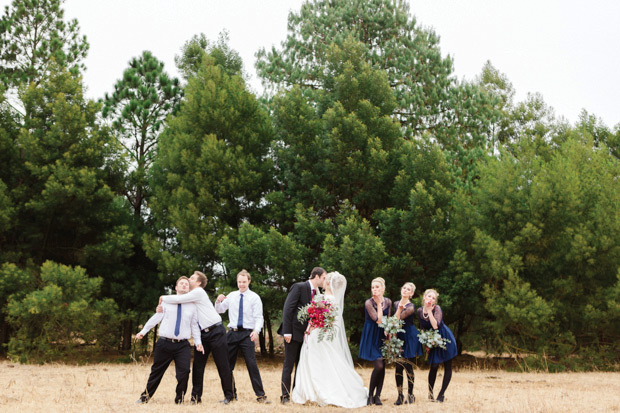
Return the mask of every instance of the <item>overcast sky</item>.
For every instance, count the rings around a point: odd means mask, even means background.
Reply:
[[[420,25],[434,28],[439,35],[442,53],[453,57],[456,77],[470,80],[479,74],[485,61],[490,60],[494,66],[507,75],[517,91],[516,100],[523,100],[528,92],[540,92],[548,104],[555,108],[556,114],[574,122],[583,108],[598,116],[610,127],[620,123],[620,0],[577,0],[409,0],[411,11]],[[67,0],[64,6],[67,18],[77,18],[90,44],[89,54],[85,62],[87,69],[84,77],[89,97],[98,98],[113,90],[113,85],[127,67],[130,59],[148,50],[165,63],[166,71],[178,77],[173,60],[182,45],[194,35],[202,32],[213,41],[224,28],[230,33],[230,46],[240,53],[246,70],[251,76],[250,85],[256,92],[262,89],[254,71],[255,53],[262,47],[279,46],[287,34],[287,17],[290,10],[299,10],[302,0]],[[9,0],[0,0],[1,5],[9,4]]]

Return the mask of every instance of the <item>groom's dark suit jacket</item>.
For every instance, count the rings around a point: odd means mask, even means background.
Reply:
[[[282,335],[287,334],[292,334],[292,340],[302,342],[303,340],[305,330],[307,327],[307,322],[303,324],[297,320],[298,309],[308,304],[311,300],[311,293],[312,289],[308,281],[294,283],[287,296],[283,309],[283,317],[281,326],[278,330],[278,334]]]

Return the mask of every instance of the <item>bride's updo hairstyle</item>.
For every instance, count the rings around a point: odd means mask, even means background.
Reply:
[[[334,294],[339,291],[343,288],[346,288],[346,278],[338,272],[330,272],[326,274],[325,280],[329,285],[331,289]]]

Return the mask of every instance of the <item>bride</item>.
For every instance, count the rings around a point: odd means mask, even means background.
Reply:
[[[342,314],[344,306],[344,296],[347,282],[345,277],[337,272],[327,273],[324,286],[325,290],[324,299],[328,300],[337,305],[337,309],[334,338],[331,342],[326,338],[319,342],[318,337],[319,329],[314,329],[306,336],[301,351],[300,359],[296,371],[295,386],[292,393],[292,402],[299,403],[314,402],[320,405],[333,405],[349,408],[354,408],[366,406],[368,393],[361,378],[354,369],[353,363],[347,341]]]

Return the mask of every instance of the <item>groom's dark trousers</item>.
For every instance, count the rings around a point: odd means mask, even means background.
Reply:
[[[291,375],[294,367],[296,373],[303,342],[291,340],[290,344],[285,342],[285,356],[282,375],[282,381],[281,385],[283,397],[290,397],[290,393],[295,384],[295,377],[293,380],[293,386],[291,386]]]
[[[283,335],[290,334],[291,338],[290,344],[285,342],[285,358],[283,367],[281,383],[282,391],[282,398],[290,398],[290,392],[292,391],[291,380],[291,375],[294,367],[296,374],[297,365],[299,361],[300,353],[307,323],[303,324],[297,320],[297,313],[300,307],[304,306],[310,302],[312,298],[312,289],[308,281],[294,283],[287,296],[283,309],[283,321],[277,334]],[[295,381],[293,378],[293,388]]]

